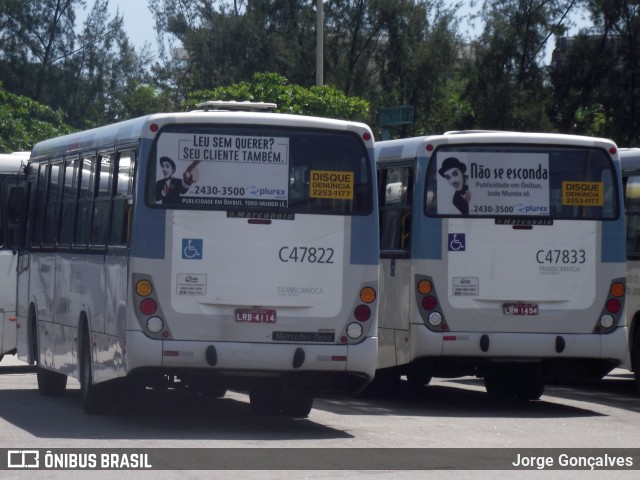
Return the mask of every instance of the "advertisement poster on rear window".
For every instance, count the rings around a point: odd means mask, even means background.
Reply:
[[[550,188],[549,159],[547,154],[532,153],[468,152],[449,152],[437,154],[436,162],[437,174],[437,213],[443,215],[498,216],[548,216],[550,212]]]
[[[155,200],[157,204],[168,205],[227,207],[279,207],[286,208],[288,204],[289,160],[289,139],[284,137],[250,136],[209,134],[163,133],[158,140],[157,153]]]

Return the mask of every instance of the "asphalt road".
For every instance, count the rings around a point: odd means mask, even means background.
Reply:
[[[640,401],[629,372],[617,370],[600,382],[575,385],[549,385],[540,401],[524,403],[497,402],[486,395],[481,381],[471,377],[433,380],[431,385],[417,388],[403,382],[395,392],[345,400],[317,400],[308,419],[265,418],[251,414],[247,395],[231,391],[223,399],[210,399],[175,391],[159,392],[148,390],[142,404],[133,412],[96,416],[85,415],[81,408],[78,382],[70,380],[66,394],[60,397],[44,397],[39,394],[34,370],[9,355],[0,364],[0,455],[6,455],[1,449],[65,452],[107,452],[114,448],[134,452],[151,452],[153,461],[167,470],[139,471],[10,470],[0,471],[1,478],[147,478],[151,479],[214,478],[282,479],[303,478],[406,479],[421,478],[541,478],[637,478],[640,458],[634,464],[635,470],[601,470],[594,473],[576,469],[560,470],[477,470],[473,458],[481,447],[491,454],[537,454],[541,448],[552,448],[553,462],[564,452],[583,449],[591,454],[605,449],[640,448]],[[424,455],[436,466],[445,462],[449,469],[416,469],[416,455]],[[226,461],[236,470],[219,470],[215,465]],[[186,464],[195,470],[177,470]],[[402,470],[405,460],[411,471]],[[305,469],[305,460],[314,467]]]

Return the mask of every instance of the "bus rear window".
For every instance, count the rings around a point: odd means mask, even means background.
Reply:
[[[512,217],[542,217],[553,219],[616,219],[619,214],[616,201],[617,191],[613,164],[605,151],[597,149],[575,148],[552,148],[474,145],[466,147],[456,146],[439,148],[432,157],[427,174],[427,184],[425,204],[427,216]]]
[[[185,209],[268,211],[286,213],[349,214],[369,214],[373,209],[373,186],[367,151],[361,139],[351,132],[251,126],[192,126],[166,127],[158,136],[151,155],[146,199],[149,205],[162,208]]]

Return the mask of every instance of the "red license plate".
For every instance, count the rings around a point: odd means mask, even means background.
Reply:
[[[258,323],[276,323],[276,311],[269,309],[235,309],[235,322]]]
[[[503,304],[503,313],[506,315],[519,315],[523,316],[534,315],[538,315],[539,311],[538,309],[538,305],[534,304]]]

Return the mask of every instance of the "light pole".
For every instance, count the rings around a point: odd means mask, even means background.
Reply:
[[[322,86],[323,84],[323,13],[323,0],[317,0],[317,29],[316,52],[316,86]]]

